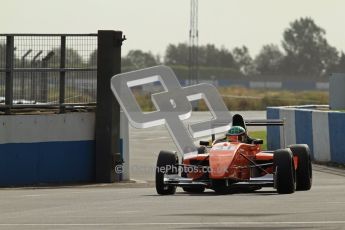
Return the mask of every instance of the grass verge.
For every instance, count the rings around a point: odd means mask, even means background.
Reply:
[[[287,106],[311,104],[328,104],[328,100],[329,96],[327,91],[296,91],[257,89],[251,89],[240,87],[231,87],[227,88],[217,88],[225,104],[230,111],[259,110],[265,110],[269,106]],[[144,92],[140,90],[134,90],[133,92],[138,103],[142,110],[147,112],[156,110],[151,100],[151,92]],[[207,111],[209,110],[204,100],[199,100],[197,110],[202,111]]]
[[[250,137],[258,139],[262,139],[263,141],[262,150],[267,150],[267,132],[265,131],[250,131],[249,134]]]

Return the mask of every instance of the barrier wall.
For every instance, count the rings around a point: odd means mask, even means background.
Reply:
[[[36,115],[0,115],[0,186],[34,184],[43,183],[93,182],[94,176],[95,140],[94,142],[95,117],[94,113],[68,113],[64,114]]]
[[[308,144],[312,152],[313,159],[317,161],[328,162],[345,163],[345,145],[341,142],[345,140],[345,113],[329,111],[321,111],[314,108],[316,106],[301,106],[297,107],[267,107],[267,119],[285,119],[285,127],[267,127],[267,135],[268,149],[274,149],[283,148],[290,144]]]

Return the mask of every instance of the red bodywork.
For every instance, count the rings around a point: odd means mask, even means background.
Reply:
[[[257,170],[249,165],[264,163],[273,163],[273,153],[269,152],[262,152],[259,144],[248,144],[236,142],[221,142],[213,145],[211,149],[206,153],[183,159],[183,165],[201,165],[205,167],[187,173],[187,178],[193,178],[193,180],[197,180],[201,178],[205,178],[205,174],[210,179],[220,180],[221,179],[228,179],[232,181],[247,181],[252,177],[258,177],[273,173],[273,168],[271,164],[266,167],[262,167],[263,170]],[[294,168],[297,169],[298,161],[297,157],[294,157]]]

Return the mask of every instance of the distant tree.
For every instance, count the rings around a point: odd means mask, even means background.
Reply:
[[[200,66],[219,66],[219,58],[218,56],[219,52],[215,45],[211,44],[207,44],[206,46],[202,46],[198,47],[198,62]]]
[[[189,61],[189,46],[185,43],[180,43],[177,45],[169,44],[166,50],[164,59],[164,63],[167,65],[184,65],[188,66]]]
[[[161,59],[161,55],[157,54],[155,55],[155,59],[157,63],[157,64],[161,64],[162,63]]]
[[[263,75],[266,74],[272,75],[273,74],[279,74],[281,70],[282,61],[284,57],[284,54],[282,53],[277,45],[270,44],[268,45],[264,45],[261,50],[259,54],[256,57],[254,61],[258,73]]]
[[[200,66],[219,67],[232,68],[236,68],[236,63],[233,56],[231,52],[223,47],[220,49],[216,48],[215,45],[211,44],[207,44],[207,45],[199,47],[199,64]]]
[[[233,56],[231,52],[223,47],[219,49],[212,44],[206,44],[198,47],[198,62],[199,66],[215,67],[236,68],[236,63]],[[164,63],[168,65],[182,65],[189,66],[189,47],[187,43],[181,43],[176,46],[176,45],[171,44],[167,47],[164,60]]]
[[[97,49],[95,50],[91,53],[89,57],[88,64],[90,67],[97,67]]]
[[[291,23],[289,28],[284,31],[282,45],[286,53],[286,57],[284,59],[284,72],[290,74],[294,74],[308,76],[319,76],[325,73],[327,69],[337,63],[338,59],[337,49],[329,45],[325,37],[326,31],[315,24],[311,18],[301,18]]]
[[[65,63],[66,67],[82,67],[84,64],[83,59],[79,53],[75,50],[71,48],[66,48],[66,61]],[[52,53],[51,59],[49,59],[49,66],[51,66],[58,67],[60,64],[60,56],[61,50],[60,48],[56,48],[47,53]]]
[[[340,56],[339,63],[338,61],[337,68],[337,72],[345,73],[345,54],[343,51]]]
[[[343,52],[341,52],[338,63],[337,63],[333,66],[329,68],[327,72],[328,74],[337,73],[345,73],[345,53]]]
[[[219,62],[218,60],[219,65],[217,66],[223,67],[234,68],[235,70],[237,66],[233,55],[230,51],[223,47],[219,50],[218,58]]]
[[[253,60],[250,55],[249,52],[248,48],[245,46],[241,46],[243,47],[235,47],[232,52],[233,55],[238,68],[244,75],[249,75],[254,73],[255,72],[255,68],[253,64]]]
[[[121,65],[124,67],[128,67],[130,69],[134,69],[147,67],[157,65],[160,63],[160,56],[158,55],[154,56],[149,52],[146,53],[140,50],[130,50],[126,56],[122,57],[121,61]],[[95,50],[89,55],[88,65],[93,67],[97,67],[97,50]]]
[[[155,56],[150,52],[144,52],[140,50],[130,50],[126,56],[122,58],[122,66],[129,67],[131,67],[135,69],[143,68],[157,65],[159,64],[159,60],[156,60]]]

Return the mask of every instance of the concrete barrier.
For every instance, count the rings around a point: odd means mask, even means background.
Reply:
[[[342,113],[332,112],[328,114],[329,130],[330,154],[331,152],[331,161],[339,163],[345,163],[345,146],[343,142],[345,139],[345,113]]]
[[[268,148],[273,150],[274,149],[283,148],[290,144],[308,144],[312,152],[312,156],[315,161],[328,162],[345,163],[345,145],[341,142],[345,140],[345,113],[339,112],[315,110],[315,106],[299,106],[295,107],[267,107],[267,119],[285,119],[285,127],[267,127],[267,136]]]
[[[95,179],[95,113],[91,112],[79,112],[75,113],[34,115],[0,115],[0,186],[17,186],[39,184],[64,183],[93,182]],[[122,173],[119,175],[121,180],[129,180],[129,144],[128,121],[126,117],[121,112],[120,132],[121,156],[124,161]]]
[[[281,143],[286,146],[288,145],[295,144],[296,142],[296,138],[295,121],[295,112],[293,109],[289,108],[285,108],[280,110],[280,117],[284,118],[285,120],[285,124],[284,128],[280,130],[280,143]]]
[[[330,150],[330,144],[329,125],[328,112],[316,111],[312,111],[312,131],[310,132],[313,138],[313,150],[314,158],[319,161],[326,162],[331,161]]]
[[[88,182],[93,180],[94,174],[94,162],[95,154],[94,132],[95,118],[94,113],[68,113],[64,114],[36,115],[4,115],[0,116],[0,186],[27,185],[41,183],[57,183]]]
[[[280,133],[280,127],[276,126],[268,126],[267,129],[267,148],[271,150],[280,148],[281,144],[280,145],[281,140]],[[277,107],[270,107],[268,108],[267,109],[267,116],[266,114],[267,119],[279,119],[280,117],[280,109]]]

